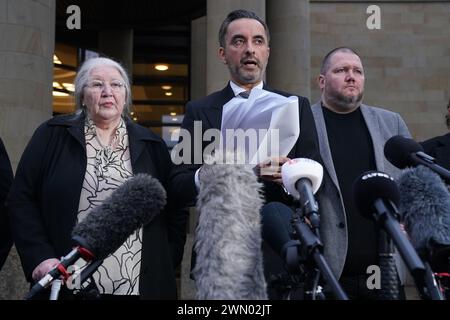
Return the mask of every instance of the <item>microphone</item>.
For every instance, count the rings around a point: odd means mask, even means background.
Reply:
[[[440,175],[448,183],[450,183],[450,171],[438,165],[433,157],[425,153],[422,146],[414,140],[398,135],[390,138],[385,144],[384,151],[385,156],[388,161],[398,168],[403,169],[410,166],[424,165]]]
[[[450,272],[450,195],[446,187],[440,177],[429,169],[423,166],[404,170],[399,178],[399,188],[401,195],[399,208],[405,223],[405,228],[409,235],[413,245],[424,260],[428,261],[435,272]]]
[[[80,257],[89,262],[95,259],[101,260],[117,250],[129,236],[133,232],[152,220],[166,204],[166,192],[158,180],[146,174],[139,174],[127,180],[121,185],[100,205],[92,209],[85,219],[76,225],[72,232],[72,240],[76,245],[71,252],[62,258],[60,263],[35,284],[24,299],[30,299],[49,285],[56,279],[63,277],[67,279],[70,275],[66,269],[75,263]]]
[[[381,172],[373,171],[363,173],[353,184],[354,200],[360,213],[369,219],[375,218],[379,224],[381,219],[390,219],[390,224],[397,234],[400,229],[396,222],[398,219],[395,206],[398,204],[400,195],[396,184],[390,176]],[[400,295],[398,285],[398,280],[396,266],[394,258],[394,250],[391,239],[384,230],[379,230],[379,260],[378,262],[382,271],[381,276],[381,289],[379,292],[379,298],[383,300],[398,300]],[[381,218],[376,215],[372,215],[374,211],[379,210],[381,206],[385,206],[380,210],[388,210],[385,214],[387,218]],[[374,202],[379,201],[378,208],[374,208]]]
[[[267,299],[266,284],[263,269],[260,208],[263,202],[261,191],[261,185],[253,171],[249,166],[232,164],[218,164],[212,161],[200,168],[199,177],[200,187],[197,202],[197,208],[199,212],[199,220],[196,231],[196,240],[194,248],[197,255],[196,263],[192,273],[196,282],[197,292],[197,299]]]
[[[303,218],[297,215],[293,217],[291,209],[280,203],[276,203],[265,205],[262,211],[263,219],[263,230],[264,238],[269,245],[286,261],[289,271],[293,273],[298,273],[302,269],[299,264],[300,260],[303,262],[313,261],[316,267],[322,274],[337,299],[348,300],[347,296],[338,283],[323,255],[323,245],[320,240],[319,226],[320,222],[318,205],[314,197],[321,185],[323,177],[323,167],[317,162],[313,160],[305,158],[296,158],[284,163],[281,169],[283,183],[288,192],[297,200],[300,202],[300,207],[303,212],[303,217],[307,219],[310,225],[309,227],[303,220]],[[294,240],[290,239],[290,228],[289,224],[291,224],[293,230],[298,238],[298,240]],[[317,283],[313,282],[313,286],[311,290],[307,289],[308,293],[315,296]],[[319,272],[315,271],[316,275],[320,276]],[[300,259],[298,252],[300,248]]]
[[[317,192],[321,185],[323,177],[323,167],[317,162],[313,160],[305,158],[296,158],[284,163],[281,170],[283,184],[288,192],[297,200],[299,200],[306,216],[310,222],[314,230],[318,230],[319,226],[319,218],[318,205],[313,195]]]
[[[379,220],[378,214],[380,210],[384,211],[397,219],[398,214],[395,206],[397,206],[400,200],[400,194],[397,185],[392,177],[385,173],[377,171],[369,171],[362,174],[354,181],[353,188],[354,201],[359,212],[365,217],[369,219],[375,218],[375,220]],[[376,201],[378,205],[374,205]],[[381,210],[384,206],[385,210]]]
[[[262,222],[262,236],[265,242],[284,260],[286,259],[286,251],[292,246],[297,246],[300,244],[298,240],[292,240],[293,231],[291,225],[291,221],[294,214],[293,210],[283,203],[277,202],[271,202],[264,205],[261,210]]]
[[[354,200],[357,208],[364,216],[372,218],[384,228],[393,241],[403,259],[415,282],[420,294],[423,298],[440,300],[443,298],[436,287],[436,283],[430,274],[428,269],[419,257],[414,248],[401,229],[397,220],[398,216],[397,206],[400,198],[400,194],[397,185],[392,177],[383,172],[369,171],[361,175],[354,183]]]
[[[398,215],[397,206],[400,200],[400,194],[397,185],[392,177],[385,173],[376,171],[369,171],[364,173],[355,180],[353,187],[355,204],[360,213],[364,216],[370,219],[374,219],[378,223],[385,228],[387,232],[394,242],[408,267],[413,274],[420,274],[426,269],[409,241],[401,230],[398,220]]]

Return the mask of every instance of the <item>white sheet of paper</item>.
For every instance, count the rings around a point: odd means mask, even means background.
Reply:
[[[262,162],[270,157],[286,156],[294,146],[299,136],[300,130],[298,97],[295,96],[287,97],[262,89],[253,88],[248,99],[243,99],[239,97],[231,99],[223,108],[221,131],[221,150],[232,152],[237,152],[244,155],[245,163],[255,165]],[[245,137],[245,140],[237,138],[235,137]]]

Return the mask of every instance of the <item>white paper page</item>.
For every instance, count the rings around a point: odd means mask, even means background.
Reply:
[[[221,132],[221,145],[220,149],[226,152],[237,152],[244,155],[245,163],[255,165],[262,162],[270,157],[286,156],[294,146],[299,136],[300,130],[299,122],[298,97],[294,96],[286,97],[280,95],[266,90],[256,88],[252,90],[248,99],[236,98],[231,99],[223,108]]]

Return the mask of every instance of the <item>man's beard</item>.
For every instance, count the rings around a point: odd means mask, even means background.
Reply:
[[[241,84],[252,84],[258,82],[262,80],[261,73],[261,69],[250,72],[246,72],[242,70],[237,66],[228,65],[229,67],[230,72],[235,78],[239,80]]]
[[[346,96],[340,93],[336,92],[332,92],[332,94],[328,96],[328,100],[335,106],[339,109],[345,111],[352,111],[358,107],[360,105],[363,98],[363,92],[360,92],[358,95],[354,96]]]

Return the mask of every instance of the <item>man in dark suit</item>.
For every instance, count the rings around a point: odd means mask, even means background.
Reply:
[[[5,148],[1,139],[0,140],[0,271],[7,258],[10,250],[13,243],[9,223],[9,219],[6,212],[4,203],[6,199],[10,187],[12,183],[13,178],[13,174],[11,166],[10,161]]]
[[[221,129],[222,107],[233,98],[244,99],[241,93],[257,88],[273,92],[286,97],[293,95],[269,88],[263,81],[270,51],[269,44],[269,31],[266,23],[254,13],[244,10],[237,10],[230,13],[222,24],[219,33],[219,58],[228,67],[231,79],[225,88],[196,101],[189,102],[186,107],[186,113],[181,128],[189,131],[192,144],[195,139],[203,142],[201,150],[196,150],[194,146],[189,157],[192,162],[179,164],[173,172],[172,179],[173,192],[179,196],[178,201],[188,205],[194,205],[198,191],[198,180],[199,170],[203,162],[203,151],[209,142],[202,141],[204,132],[209,129]],[[298,96],[299,118],[300,135],[293,148],[286,157],[278,157],[275,162],[279,167],[270,175],[259,175],[264,184],[264,192],[266,202],[276,201],[291,204],[291,200],[284,191],[281,184],[281,165],[291,158],[303,157],[320,160],[317,136],[313,118],[308,99]],[[201,137],[195,136],[194,122],[201,122]],[[277,259],[274,254],[273,259],[265,258],[265,270],[267,278],[270,262]],[[261,164],[256,167],[260,169],[265,166]],[[202,159],[196,163],[195,159]],[[279,265],[280,261],[274,263]]]
[[[448,170],[450,170],[450,133],[440,136],[435,137],[422,142],[421,143],[423,147],[425,152],[435,158],[438,165],[442,166]],[[450,129],[450,98],[447,106],[446,123],[448,128]]]
[[[200,138],[194,135],[194,121],[201,121],[202,134],[209,129],[221,129],[222,107],[233,98],[238,96],[243,92],[256,88],[261,88],[285,96],[293,96],[288,93],[272,89],[263,82],[263,78],[269,57],[269,32],[266,23],[252,12],[244,10],[237,10],[230,13],[224,21],[219,31],[219,57],[228,67],[230,74],[230,81],[225,88],[196,101],[190,101],[186,106],[186,111],[181,129],[188,130],[193,140]],[[308,99],[298,95],[299,103],[300,136],[288,156],[280,159],[280,165],[287,161],[287,158],[303,157],[320,160],[316,131],[313,118]],[[172,185],[179,197],[178,201],[188,205],[193,205],[197,196],[196,173],[203,163],[195,163],[194,154],[196,150],[192,147],[191,163],[178,165],[172,176]],[[262,176],[270,190],[277,193],[266,193],[266,200],[271,201],[283,197],[284,192],[281,187],[281,175],[279,171],[271,176]],[[202,155],[204,148],[208,145],[208,141],[202,141]]]

